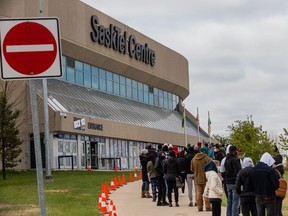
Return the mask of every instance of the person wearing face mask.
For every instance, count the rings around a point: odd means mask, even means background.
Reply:
[[[267,216],[275,216],[275,201],[276,199],[275,190],[278,189],[279,185],[278,177],[275,170],[271,167],[274,165],[275,161],[269,153],[265,152],[261,157],[260,162],[253,167],[249,173],[247,181],[247,189],[254,192],[256,197],[256,205],[258,213],[258,216],[266,216],[265,212],[267,211]]]
[[[244,216],[250,216],[250,211],[252,216],[257,216],[257,211],[255,199],[255,194],[251,191],[247,190],[247,181],[250,170],[254,167],[254,164],[251,158],[247,157],[245,157],[242,163],[242,168],[239,172],[236,179],[236,193],[240,195],[240,199],[242,214]]]

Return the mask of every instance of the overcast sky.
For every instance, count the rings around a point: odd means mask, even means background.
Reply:
[[[263,129],[272,135],[283,134],[283,128],[288,128],[288,4],[288,0],[196,0],[182,0],[178,1],[166,0],[148,0],[144,1],[126,0],[82,0],[95,8],[149,37],[183,55],[189,62],[190,94],[184,101],[187,109],[195,116],[199,107],[200,124],[203,129],[207,131],[208,111],[210,111],[212,134],[228,135],[227,126],[232,124],[237,120],[246,120],[251,114],[256,126],[262,125]]]

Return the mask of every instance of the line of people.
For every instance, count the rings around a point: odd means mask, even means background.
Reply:
[[[189,207],[197,206],[198,211],[212,211],[212,216],[220,216],[222,199],[224,191],[227,198],[226,216],[238,216],[240,212],[240,204],[242,216],[250,216],[265,216],[267,211],[267,216],[282,216],[282,206],[283,198],[276,197],[275,191],[279,186],[279,178],[283,177],[284,171],[282,163],[284,158],[280,155],[273,157],[268,153],[264,153],[261,157],[260,161],[255,167],[251,158],[247,157],[242,160],[238,155],[238,151],[236,146],[230,145],[226,147],[216,144],[204,143],[198,142],[196,145],[185,148],[180,152],[177,147],[170,144],[159,145],[157,150],[153,149],[151,143],[147,144],[146,148],[141,151],[140,159],[142,170],[142,181],[141,198],[152,198],[152,202],[157,202],[156,206],[173,206],[172,199],[172,195],[174,192],[174,198],[175,206],[179,208],[179,192],[177,187],[176,176],[186,182],[188,193]],[[149,186],[150,182],[152,187],[152,197],[149,192]],[[183,194],[185,191],[185,183],[181,189]],[[195,191],[194,197],[197,199],[193,201],[193,187]],[[168,197],[168,202],[165,198]]]

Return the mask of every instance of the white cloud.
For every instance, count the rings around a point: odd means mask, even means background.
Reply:
[[[137,2],[130,0],[122,1],[112,0],[108,1],[92,0],[83,0],[103,12],[168,47],[178,52],[187,58],[189,62],[190,84],[190,95],[184,101],[190,112],[196,115],[196,108],[199,107],[201,126],[206,129],[209,110],[212,122],[212,133],[219,134],[228,134],[227,127],[237,120],[243,120],[252,115],[256,125],[262,125],[264,130],[275,133],[283,133],[282,128],[287,128],[288,117],[286,113],[288,89],[287,85],[288,75],[288,0],[272,0],[223,0],[213,1],[209,0],[195,1],[146,0]]]

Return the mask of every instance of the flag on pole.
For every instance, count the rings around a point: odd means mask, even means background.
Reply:
[[[208,110],[208,133],[210,137],[211,129],[211,122],[210,117],[210,113]]]
[[[185,110],[183,110],[182,115],[182,122],[181,127],[184,128],[185,124]],[[184,107],[184,109],[185,109],[185,108]]]
[[[199,124],[200,126],[199,121],[199,115],[198,108],[197,106],[197,110],[196,123],[199,130]]]

